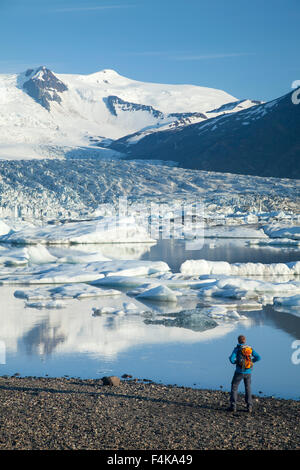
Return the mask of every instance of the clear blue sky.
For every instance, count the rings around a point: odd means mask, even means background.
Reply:
[[[290,91],[292,81],[300,79],[299,47],[300,43],[300,0],[69,0],[0,0],[0,73],[20,72],[31,66],[45,65],[58,73],[90,73],[110,67],[123,75],[137,80],[164,83],[187,83],[223,89],[236,97],[269,100]]]

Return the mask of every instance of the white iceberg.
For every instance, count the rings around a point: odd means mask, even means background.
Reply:
[[[15,291],[14,296],[18,298],[23,298],[29,300],[45,300],[50,299],[54,300],[59,299],[82,299],[92,297],[97,297],[110,296],[121,295],[121,292],[116,290],[110,289],[104,289],[93,287],[87,284],[82,283],[78,284],[68,284],[56,287],[43,287],[34,289],[20,290]]]
[[[79,244],[102,243],[151,243],[156,242],[150,236],[145,227],[136,223],[135,218],[131,216],[125,217],[101,217],[92,220],[58,225],[48,225],[40,227],[26,227],[21,230],[11,232],[1,236],[0,241],[16,244],[49,244]]]
[[[221,274],[231,276],[229,275],[242,276],[257,276],[290,275],[300,275],[300,261],[287,263],[274,263],[270,264],[256,263],[235,263],[231,264],[223,261],[210,261],[201,259],[199,260],[188,260],[183,263],[180,268],[180,272],[186,275],[192,276],[197,275],[219,275]]]
[[[43,266],[20,268],[9,275],[0,277],[0,285],[11,284],[58,284],[79,283],[92,282],[96,284],[100,280],[106,276],[111,276],[121,274],[125,277],[140,274],[145,276],[157,273],[157,274],[169,271],[169,267],[166,263],[158,261],[149,261],[123,260],[121,261],[107,261],[76,265],[68,264],[47,264]]]
[[[55,301],[51,301],[45,302],[40,301],[38,302],[25,302],[25,307],[29,308],[44,309],[60,309],[65,308],[65,304],[62,302]]]
[[[300,309],[300,293],[299,295],[295,295],[290,297],[275,297],[274,300],[274,305],[286,306],[290,306],[297,307]]]
[[[300,246],[300,239],[298,240],[291,239],[287,238],[273,238],[275,239],[261,240],[249,240],[246,245],[255,246],[275,246],[284,247],[299,248]]]
[[[207,226],[204,229],[204,238],[228,238],[249,239],[267,239],[268,237],[264,231],[264,230],[254,227],[246,225],[230,226],[226,226],[217,226],[213,227]]]
[[[198,293],[199,297],[221,297],[229,299],[245,300],[249,299],[253,299],[257,300],[261,303],[266,303],[273,304],[273,298],[279,294],[283,294],[286,296],[292,296],[300,292],[300,282],[294,281],[284,282],[280,283],[276,282],[270,282],[259,280],[246,279],[235,277],[225,277],[218,280],[210,286],[204,288]]]
[[[271,224],[263,227],[263,229],[266,235],[272,238],[288,238],[296,240],[300,240],[300,226],[290,226],[279,224]]]
[[[162,285],[157,285],[155,286],[145,290],[137,295],[138,300],[139,299],[145,299],[157,301],[170,302],[176,302],[177,300],[177,294],[166,286]]]
[[[11,229],[10,228],[6,223],[1,220],[0,221],[0,236],[1,236],[5,235],[9,233]]]
[[[287,297],[275,297],[274,300],[274,309],[278,311],[290,313],[299,317],[300,317],[300,294],[298,294],[293,296]]]

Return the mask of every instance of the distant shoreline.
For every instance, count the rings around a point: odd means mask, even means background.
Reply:
[[[290,450],[300,449],[300,426],[299,422],[300,402],[296,400],[254,396],[254,414],[247,414],[242,394],[239,398],[238,410],[236,414],[228,412],[229,392],[217,390],[206,390],[130,380],[121,380],[120,386],[106,386],[96,379],[16,377],[0,377],[0,449],[49,450],[87,449],[110,450],[188,450],[243,449],[247,450],[266,449]]]

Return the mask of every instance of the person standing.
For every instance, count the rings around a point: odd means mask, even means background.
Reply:
[[[260,355],[251,347],[246,344],[246,338],[243,334],[238,337],[238,343],[229,358],[230,362],[236,365],[236,369],[232,380],[231,385],[230,404],[229,411],[235,412],[237,408],[237,398],[238,388],[242,379],[244,381],[245,391],[245,399],[247,406],[247,411],[251,413],[253,409],[252,397],[251,388],[251,375],[253,368],[253,364],[261,359]]]

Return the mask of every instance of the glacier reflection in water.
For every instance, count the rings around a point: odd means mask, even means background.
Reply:
[[[22,375],[48,376],[59,376],[66,375],[85,378],[99,378],[106,374],[121,375],[125,372],[137,377],[181,385],[229,389],[233,368],[228,361],[228,357],[236,343],[237,334],[245,333],[249,341],[262,356],[262,361],[256,365],[253,378],[253,393],[261,391],[265,394],[299,399],[299,380],[300,366],[294,365],[291,360],[293,340],[300,339],[300,318],[285,312],[276,311],[270,306],[264,307],[261,311],[243,312],[248,318],[242,322],[226,321],[200,332],[179,323],[181,310],[194,309],[197,305],[197,299],[187,297],[177,304],[146,302],[129,297],[124,293],[117,297],[91,298],[80,300],[71,299],[65,300],[63,309],[47,309],[25,308],[24,300],[14,297],[17,286],[0,286],[0,340],[5,344],[6,364],[0,364],[0,375],[11,375],[18,372]],[[138,259],[160,259],[170,264],[184,262],[184,250],[179,251],[180,241],[164,241],[153,247],[141,246],[117,247],[107,246],[106,256],[110,257]],[[215,255],[231,262],[246,261],[249,254],[246,247],[242,260],[242,245],[237,252],[234,244],[227,243],[223,251],[215,251]],[[259,252],[266,254],[267,260],[261,258],[260,262],[299,260],[299,252],[283,252],[279,255],[268,247]],[[92,310],[101,307],[113,308],[120,311],[125,303],[135,303],[137,312],[124,315],[109,313],[94,316]],[[51,251],[57,256],[59,248],[52,247]],[[214,251],[206,246],[207,254]],[[95,247],[85,247],[92,252]],[[172,319],[178,320],[172,325]]]

